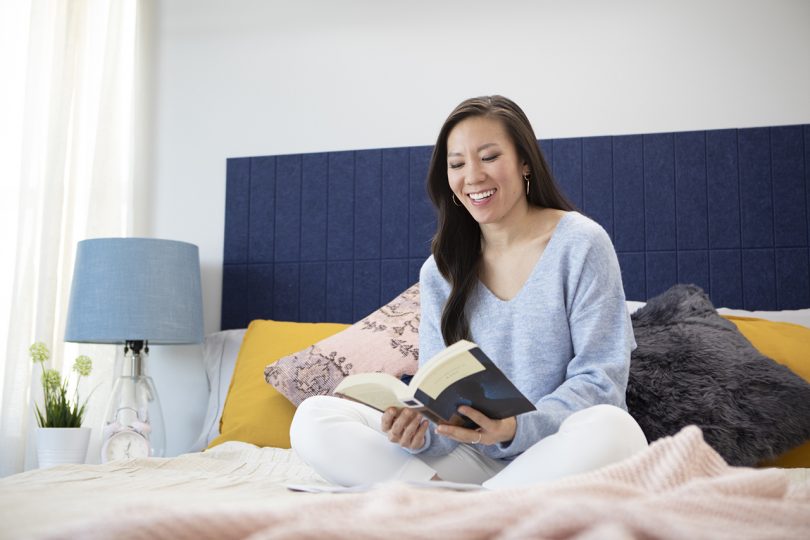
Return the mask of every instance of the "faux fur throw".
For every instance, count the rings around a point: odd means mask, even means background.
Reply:
[[[638,348],[633,352],[627,395],[628,409],[639,423],[649,441],[673,434],[693,423],[702,429],[705,439],[729,464],[751,466],[776,456],[810,439],[810,385],[787,368],[760,354],[737,329],[734,324],[719,316],[703,291],[695,285],[677,285],[653,299],[631,316]]]

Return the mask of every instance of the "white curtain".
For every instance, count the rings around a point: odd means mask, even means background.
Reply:
[[[88,462],[97,461],[103,413],[111,382],[117,348],[110,346],[80,346],[63,342],[76,244],[82,239],[103,236],[129,236],[133,233],[136,34],[138,7],[136,0],[14,0],[0,3],[0,72],[4,81],[0,86],[0,198],[0,251],[3,255],[0,284],[0,476],[36,467],[33,403],[41,394],[38,371],[30,360],[27,349],[33,341],[45,341],[51,350],[53,366],[67,375],[77,354],[87,354],[94,359],[94,373],[80,389],[83,398],[93,391],[84,425],[94,428]]]

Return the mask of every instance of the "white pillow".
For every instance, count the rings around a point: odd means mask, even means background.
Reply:
[[[753,311],[725,308],[717,308],[718,314],[725,315],[758,318],[779,322],[786,322],[801,325],[810,328],[810,309],[770,311]],[[635,301],[626,301],[628,312],[631,314],[645,305],[645,302]]]
[[[628,309],[628,313],[632,315],[633,313],[642,307],[646,304],[646,302],[634,301],[626,301],[627,309]]]
[[[203,360],[209,387],[209,396],[206,414],[201,433],[190,451],[200,451],[206,448],[213,439],[220,435],[219,426],[224,404],[230,384],[236,361],[246,329],[233,329],[214,333],[205,337],[203,348]]]

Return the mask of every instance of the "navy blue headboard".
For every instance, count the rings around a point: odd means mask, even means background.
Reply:
[[[701,285],[717,306],[768,310],[810,308],[810,125],[764,128],[546,140],[540,143],[558,181],[572,203],[607,229],[617,250],[628,300],[646,300],[678,282]],[[419,267],[427,256],[436,222],[424,188],[431,146],[415,147],[228,159],[222,310],[222,329],[245,327],[254,318],[299,321],[355,322],[418,280]]]

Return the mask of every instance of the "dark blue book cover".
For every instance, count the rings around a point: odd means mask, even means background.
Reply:
[[[435,399],[417,387],[414,397],[432,414],[426,414],[434,420],[470,428],[479,427],[473,421],[457,413],[458,406],[467,405],[481,412],[491,419],[502,419],[535,410],[534,404],[525,397],[492,361],[487,355],[476,346],[467,351],[471,354],[483,365],[484,369],[454,381],[437,395]]]

